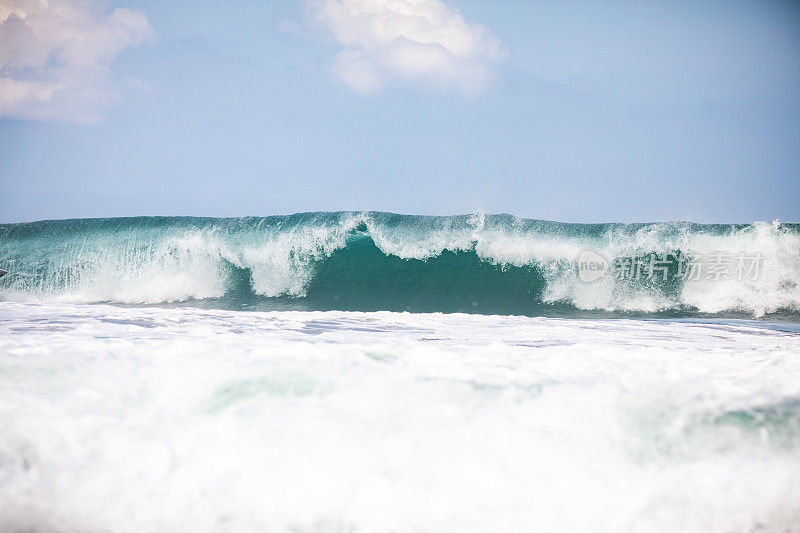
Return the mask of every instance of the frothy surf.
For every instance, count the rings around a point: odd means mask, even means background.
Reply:
[[[0,302],[0,530],[7,531],[684,531],[796,531],[800,520],[800,333],[796,324],[565,319],[438,314],[319,312],[260,312]]]
[[[176,217],[72,220],[0,225],[0,258],[9,274],[0,280],[0,300],[11,301],[146,304],[180,302],[232,308],[372,311],[376,310],[577,316],[589,313],[669,316],[776,317],[796,321],[800,313],[800,225],[761,222],[745,225],[704,225],[685,223],[628,224],[564,224],[497,215],[431,217],[368,213],[316,213],[260,218],[218,219]],[[575,268],[576,257],[588,247],[611,260],[654,254],[700,256],[712,254],[758,254],[762,261],[757,275],[751,279],[683,279],[670,284],[608,276],[595,283],[582,283]]]

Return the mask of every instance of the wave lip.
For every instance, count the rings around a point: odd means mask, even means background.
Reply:
[[[484,214],[442,217],[416,216],[371,212],[342,212],[228,219],[181,217],[149,217],[110,219],[87,219],[0,225],[0,256],[9,274],[0,280],[0,300],[161,304],[188,302],[235,307],[239,305],[307,309],[453,311],[499,314],[558,314],[570,316],[588,313],[687,316],[702,314],[743,317],[778,316],[796,321],[800,315],[800,225],[760,222],[744,225],[705,225],[686,223],[626,224],[568,224]],[[650,278],[629,279],[608,275],[589,281],[582,279],[578,258],[589,249],[612,265],[629,260],[641,261],[651,256],[667,258],[666,270],[679,268],[677,257],[688,257],[695,261],[714,256],[759,256],[759,275],[742,278],[676,278],[667,282]]]

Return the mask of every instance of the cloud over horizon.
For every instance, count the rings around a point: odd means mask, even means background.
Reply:
[[[90,122],[98,119],[103,108],[116,99],[116,91],[110,79],[110,66],[118,54],[126,48],[139,45],[154,34],[145,14],[137,9],[117,8],[107,15],[100,11],[99,2],[72,0],[0,0],[0,119],[9,118]]]
[[[356,92],[365,93],[376,91],[392,81],[421,84],[441,88],[457,89],[467,94],[482,92],[492,80],[492,68],[504,55],[498,39],[485,26],[465,21],[459,11],[440,0],[307,0],[306,4],[311,20],[329,32],[342,47],[331,65],[333,72],[347,85]]]

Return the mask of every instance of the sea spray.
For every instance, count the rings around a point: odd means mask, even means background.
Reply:
[[[51,221],[0,225],[0,258],[9,274],[0,280],[0,299],[8,301],[103,302],[129,304],[157,304],[178,303],[233,308],[373,311],[377,310],[573,316],[599,315],[760,317],[767,315],[796,321],[800,308],[800,225],[762,222],[739,225],[707,225],[684,223],[622,224],[570,224],[524,219],[507,215],[415,216],[370,212],[341,212],[227,219],[180,217],[150,217]],[[665,284],[649,279],[621,279],[611,275],[590,284],[582,281],[576,269],[577,257],[588,248],[615,262],[625,258],[642,259],[654,254],[669,258],[759,254],[759,270],[756,277],[707,279],[683,278]]]

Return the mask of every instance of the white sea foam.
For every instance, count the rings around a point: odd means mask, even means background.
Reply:
[[[467,315],[317,312],[262,313],[0,302],[0,531],[494,531],[797,531],[800,520],[800,338],[796,326],[638,321],[591,321]]]
[[[231,233],[215,227],[165,229],[143,235],[134,232],[93,235],[78,234],[18,259],[20,274],[0,288],[1,300],[34,301],[153,303],[224,297],[235,282],[232,267],[249,271],[253,292],[262,296],[304,296],[318,262],[346,246],[350,234],[362,227],[382,253],[404,259],[428,260],[446,252],[474,251],[481,260],[503,266],[537,265],[545,276],[544,303],[565,302],[581,309],[652,311],[684,306],[711,313],[734,310],[749,312],[755,317],[781,310],[800,310],[800,231],[777,223],[759,223],[724,230],[679,223],[665,223],[639,226],[609,225],[597,232],[580,232],[567,225],[543,223],[531,227],[531,221],[509,217],[405,217],[400,223],[381,214],[356,213],[317,218],[307,223],[254,228]],[[649,253],[724,254],[759,254],[763,261],[757,278],[708,281],[689,279],[676,292],[666,293],[641,285],[617,283],[612,278],[593,284],[580,283],[573,265],[577,255],[586,248],[597,249],[611,260]],[[25,274],[35,264],[45,271]],[[12,255],[18,250],[11,248],[6,253]]]

